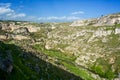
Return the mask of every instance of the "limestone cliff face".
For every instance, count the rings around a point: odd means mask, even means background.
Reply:
[[[31,25],[31,23],[27,22],[10,22],[2,21],[4,22],[0,22],[0,30],[2,34],[0,34],[0,38],[1,40],[12,39],[21,40],[26,39],[30,39],[28,35],[32,32],[36,32],[40,30],[40,27],[36,27],[35,25]]]
[[[86,26],[94,24],[97,22],[97,19],[88,19],[84,20],[78,20],[73,22],[70,26]]]
[[[0,22],[0,30],[10,31],[11,32],[17,29],[21,29],[19,28],[24,27],[28,29],[30,33],[31,32],[36,32],[41,29],[39,28],[41,27],[37,27],[33,25],[29,25],[31,24],[26,22],[26,25],[25,22],[19,23],[19,25],[16,25],[15,22]],[[22,25],[21,26],[21,24],[22,24]]]
[[[104,25],[110,26],[116,24],[114,23],[118,23],[119,25],[120,21],[120,14],[118,13],[116,14],[112,14],[100,17],[100,18],[89,19],[83,20],[74,21],[70,26],[89,26],[87,25],[96,26],[106,26]]]

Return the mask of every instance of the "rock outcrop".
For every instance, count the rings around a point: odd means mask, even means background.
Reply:
[[[120,22],[120,13],[116,13],[118,14],[112,14],[100,17],[100,18],[89,19],[83,20],[74,21],[70,26],[89,26],[87,25],[96,26],[111,26],[117,24],[119,24]]]
[[[28,28],[24,27],[20,27],[20,28],[14,30],[13,33],[16,34],[22,34],[26,35],[29,34]]]
[[[80,20],[75,21],[69,26],[85,26],[92,25],[96,23],[98,19],[94,18],[96,19],[92,19]]]
[[[27,28],[29,32],[36,32],[40,30],[40,27],[37,27],[31,25],[25,26],[23,26]]]
[[[33,32],[36,32],[40,30],[40,27],[37,27],[33,25],[30,24],[32,23],[26,22],[10,22],[2,21],[4,22],[0,22],[0,29],[2,33],[0,35],[0,39],[3,40],[12,39],[21,40],[26,39],[30,39],[30,37],[28,37],[29,34]]]
[[[44,65],[43,67],[44,62],[39,64],[38,58],[39,59],[41,59],[47,62],[49,62],[62,69],[80,76],[81,77],[85,80],[111,80],[118,76],[118,73],[120,73],[120,23],[120,14],[110,14],[112,15],[103,16],[100,18],[76,21],[72,23],[68,23],[48,24],[41,23],[41,24],[22,23],[22,22],[16,24],[12,23],[5,23],[1,22],[0,25],[2,25],[0,28],[1,33],[0,34],[0,39],[3,39],[6,43],[11,44],[18,44],[16,45],[22,47],[22,49],[15,47],[7,45],[9,49],[12,49],[13,55],[12,53],[15,64],[14,67],[19,70],[22,75],[23,76],[24,75],[28,77],[20,80],[27,80],[29,76],[35,77],[33,78],[38,77],[33,75],[38,74],[43,76],[44,71],[40,70],[45,68],[45,79],[46,77],[48,78],[44,80],[52,80],[49,75],[54,72],[55,72],[55,70],[51,72],[48,74],[49,70],[53,70],[50,68],[48,69],[49,64]],[[8,73],[11,73],[13,69],[12,61],[11,58],[3,58],[4,55],[1,56],[2,50],[0,50],[0,69],[1,69]],[[4,49],[5,53],[10,53],[6,55],[8,55],[12,52],[9,51],[5,52],[8,50],[5,46],[1,44],[0,49]],[[29,75],[24,71],[29,71],[29,67],[30,69]],[[29,54],[33,54],[35,55],[35,59],[32,55]],[[37,80],[38,79],[33,79],[29,78],[29,79],[33,80]],[[39,79],[43,79],[42,77],[40,78],[39,76]],[[54,78],[53,74],[51,77]],[[69,80],[71,79],[67,79],[65,80]],[[77,80],[79,79],[75,79],[73,80]],[[36,59],[37,56],[38,59]]]
[[[0,22],[0,30],[10,31],[11,32],[17,29],[23,28],[27,28],[29,31],[30,32],[36,32],[40,30],[40,27],[35,27],[37,26],[31,25],[30,23],[26,23],[26,25],[25,22],[21,23],[22,24],[23,24],[25,25],[20,25],[20,24],[19,22],[19,25],[16,25],[15,22]]]

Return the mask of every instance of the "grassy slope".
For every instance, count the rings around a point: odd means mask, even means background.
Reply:
[[[119,61],[119,56],[116,55],[119,55],[119,50],[116,50],[117,47],[119,47],[119,42],[118,38],[120,37],[119,34],[115,34],[113,33],[111,34],[106,37],[108,40],[108,42],[104,43],[102,43],[103,36],[102,38],[98,38],[98,41],[96,41],[90,44],[92,45],[96,44],[99,45],[97,46],[101,48],[108,47],[104,50],[107,51],[104,53],[101,54],[105,54],[110,56],[108,57],[106,57],[106,59],[110,57],[111,56],[109,55],[113,55],[113,57],[115,56],[116,58],[115,63],[111,65],[112,64],[107,63],[109,62],[109,60],[105,60],[103,57],[102,59],[100,58],[99,57],[95,63],[97,63],[97,65],[95,64],[94,63],[92,67],[90,67],[91,71],[100,75],[101,77],[111,79],[117,76],[115,75],[119,73],[119,64],[118,59]],[[60,64],[64,64],[65,67],[69,69],[67,70],[69,70],[75,74],[81,76],[83,79],[90,78],[90,75],[89,77],[87,76],[81,75],[78,73],[79,71],[78,72],[71,68],[72,67],[76,68],[77,70],[77,67],[73,65],[69,64],[65,62],[64,61],[69,61],[74,63],[74,61],[76,58],[77,57],[72,57],[69,55],[67,55],[58,51],[54,50],[47,50],[43,48],[40,47],[40,45],[35,45],[34,47],[38,50],[43,52],[49,56],[53,57],[63,60],[65,60]],[[66,26],[64,27],[59,29],[55,29],[56,31],[53,30],[52,32],[59,32],[61,30],[61,33],[62,34],[57,35],[59,36],[62,35],[63,33],[63,37],[65,37],[64,34],[69,35],[70,33],[69,31],[70,29],[72,29],[72,30],[73,32],[76,30],[73,30],[75,29],[79,30],[79,29],[80,28],[80,30],[90,30],[104,29],[104,27],[106,31],[111,30],[113,30],[114,33],[115,28],[114,26],[110,26],[94,27],[89,27],[89,26],[85,28],[86,27],[76,27],[72,28],[74,29],[71,28],[69,26],[68,28]],[[116,67],[116,70],[114,71],[111,70],[112,66]],[[62,44],[60,44],[56,47],[61,47]],[[108,52],[112,52],[112,54],[108,54],[107,52]],[[119,25],[117,25],[117,28],[119,28]],[[66,31],[65,32],[65,33],[62,32]],[[83,39],[85,37],[84,35]],[[54,40],[54,39],[55,38],[51,39]],[[79,37],[78,41],[80,39]],[[64,47],[63,45],[62,48]],[[110,50],[113,49],[115,50]],[[62,29],[63,29],[62,31],[61,29]],[[66,29],[68,29],[67,31]],[[52,33],[54,34],[56,34],[54,33]],[[94,51],[96,51],[95,49]],[[102,63],[103,62],[105,63]]]
[[[0,51],[2,51],[2,55],[4,52],[4,55],[6,50],[11,50],[11,54],[12,54],[14,65],[13,64],[14,68],[11,74],[8,74],[1,70],[0,73],[0,79],[7,80],[38,80],[42,79],[47,80],[68,80],[72,79],[72,78],[76,80],[80,80],[80,78],[68,72],[57,67],[52,65],[52,64],[46,62],[38,58],[34,55],[33,55],[34,53],[29,52],[25,52],[19,47],[12,44],[5,44],[2,42],[0,42]],[[38,65],[40,70],[40,72],[38,72],[34,69],[35,65]],[[22,56],[23,55],[25,56]]]
[[[75,66],[74,62],[75,58],[74,56],[70,56],[63,53],[57,50],[47,50],[42,47],[39,45],[34,45],[34,48],[39,51],[45,53],[43,54],[48,54],[46,55],[53,57],[51,58],[55,58],[60,61],[57,63],[64,65],[65,68],[69,71],[73,73],[78,76],[79,76],[85,80],[94,80],[94,79],[90,74],[90,73],[82,68]]]

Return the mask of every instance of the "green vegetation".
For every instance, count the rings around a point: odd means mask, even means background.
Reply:
[[[6,31],[0,30],[0,35],[5,35]]]
[[[27,26],[31,25],[35,27],[40,27],[40,31],[30,33],[30,35],[26,35],[32,39],[20,40],[22,41],[20,41],[12,39],[7,39],[3,41],[7,43],[0,42],[0,53],[0,57],[5,58],[6,58],[7,54],[6,54],[8,50],[12,54],[13,62],[13,66],[14,68],[11,74],[9,74],[4,71],[3,72],[0,68],[0,79],[13,80],[65,80],[69,80],[71,79],[80,80],[79,76],[80,77],[85,80],[92,80],[96,77],[100,79],[106,79],[111,80],[118,77],[118,75],[120,72],[120,33],[115,34],[116,29],[120,29],[120,24],[116,24],[113,26],[91,26],[93,25],[85,26],[68,26],[72,23],[29,23],[15,22],[15,25],[22,26]],[[9,34],[13,37],[18,34],[13,35],[12,31],[6,31],[0,30],[0,35],[5,35],[5,32]],[[51,49],[46,49],[45,46],[46,45]],[[9,23],[9,21],[7,22],[3,22],[5,23]],[[53,25],[54,29],[51,28]],[[22,35],[21,33],[18,35]]]
[[[114,25],[118,28],[120,28],[120,24],[116,24]]]
[[[82,80],[79,77],[72,74],[57,67],[52,65],[52,64],[46,62],[41,59],[36,57],[34,54],[34,53],[29,52],[25,52],[25,50],[20,48],[21,47],[16,46],[12,44],[5,44],[2,42],[0,42],[0,51],[3,52],[2,55],[4,52],[4,55],[6,50],[11,50],[11,52],[13,59],[13,69],[12,73],[9,74],[5,72],[0,69],[0,79],[5,80],[38,80],[42,79],[47,80],[71,80],[69,79],[74,78],[76,80]],[[35,68],[35,66],[38,66],[38,68]]]
[[[75,66],[72,64],[64,62],[62,62],[67,69],[71,72],[78,76],[82,76],[80,77],[83,78],[85,80],[95,80],[90,74],[88,71],[76,66]]]
[[[80,67],[75,66],[74,61],[76,58],[75,56],[71,56],[68,54],[67,56],[66,54],[61,52],[57,50],[46,50],[46,49],[41,47],[41,46],[37,44],[38,45],[34,45],[34,48],[40,51],[41,52],[45,53],[43,54],[48,54],[46,55],[53,57],[51,58],[55,58],[59,60],[59,62],[57,63],[64,65],[65,68],[69,71],[73,73],[78,76],[79,76],[85,80],[94,80],[94,79],[87,70],[85,70]]]
[[[45,38],[48,36],[44,33],[47,33],[47,30],[43,29],[39,30],[41,31],[30,33],[30,36],[35,39],[38,38],[43,38],[41,37]]]
[[[101,62],[103,63],[99,64],[93,64],[95,65],[90,68],[94,71],[96,71],[94,72],[100,75],[100,76],[111,80],[112,79],[114,78],[115,73],[111,70],[110,66],[107,62],[103,61],[104,62],[100,61]],[[97,63],[99,63],[98,61]],[[106,63],[106,64],[105,65],[105,63]]]
[[[4,54],[6,53],[4,51],[7,50],[11,50],[12,51],[12,55],[14,63],[13,68],[14,66],[14,69],[12,73],[10,75],[4,72],[6,74],[3,74],[7,77],[3,77],[7,79],[5,80],[17,80],[15,79],[20,80],[29,80],[27,79],[31,80],[30,79],[32,80],[31,76],[29,75],[36,74],[33,70],[31,70],[21,62],[23,59],[18,57],[20,53],[21,55],[22,51],[19,51],[20,48],[15,46],[11,44],[7,44],[7,45],[3,43],[0,42],[0,47],[3,47],[1,48],[0,49],[1,50],[3,50],[3,53]]]
[[[40,51],[40,52],[44,52],[43,53],[48,55],[49,56],[63,60],[66,60],[71,62],[72,60],[72,62],[77,58],[74,56],[72,56],[68,54],[65,54],[61,52],[58,50],[51,50],[53,49],[49,50],[48,50],[43,47],[40,46],[42,45],[37,44],[33,46],[35,47],[34,48]]]

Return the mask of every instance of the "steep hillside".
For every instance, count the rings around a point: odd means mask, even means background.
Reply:
[[[30,52],[13,44],[6,44],[0,41],[0,80],[83,80],[80,77],[76,76],[73,74],[62,69],[61,68],[51,64],[52,63],[46,62],[47,56],[41,53],[35,53],[31,51]],[[36,55],[37,54],[40,56],[38,58]]]
[[[0,68],[5,73],[3,78],[7,78],[7,80],[11,79],[11,80],[15,79],[15,75],[12,74],[20,75],[19,76],[19,77],[24,75],[21,80],[24,80],[29,79],[33,80],[33,78],[37,79],[46,80],[80,80],[81,78],[84,80],[119,80],[120,70],[120,24],[119,13],[116,14],[113,14],[107,15],[97,19],[83,20],[79,22],[79,20],[76,24],[76,21],[72,23],[42,23],[20,22],[12,22],[13,26],[10,26],[11,22],[0,22],[0,40],[6,43],[7,44],[5,44],[1,42],[0,49],[1,52],[3,57],[0,57],[1,60],[0,65],[3,64],[4,60],[5,59],[9,57],[9,61],[10,65],[13,65],[7,71],[3,69],[1,65]],[[10,75],[8,73],[9,71]]]
[[[116,14],[111,14],[104,16],[103,15],[99,18],[90,19],[82,20],[75,21],[69,26],[91,26],[89,25],[96,26],[112,26],[117,23],[119,24],[120,22],[120,13],[114,13]]]

